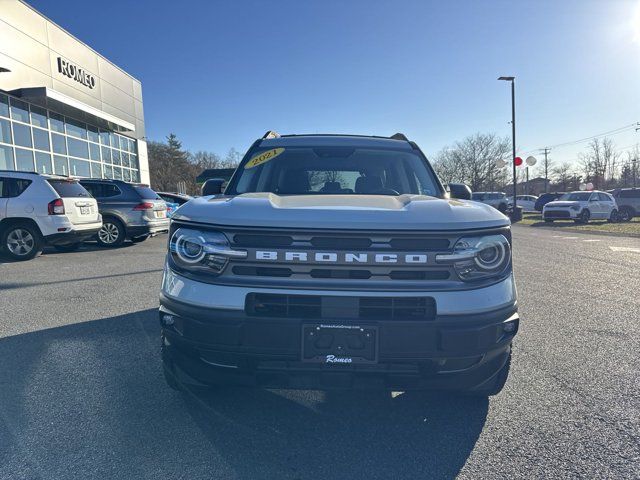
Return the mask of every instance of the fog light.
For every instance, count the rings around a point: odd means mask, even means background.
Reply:
[[[162,318],[163,324],[166,326],[170,326],[174,324],[175,320],[174,316],[173,315],[165,314]]]
[[[517,331],[518,327],[518,322],[519,321],[515,320],[514,321],[510,321],[503,324],[503,331],[506,333],[514,333]]]

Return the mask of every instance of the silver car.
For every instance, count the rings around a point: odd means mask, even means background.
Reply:
[[[80,182],[97,200],[99,209],[103,219],[103,226],[96,236],[98,244],[105,247],[114,247],[122,245],[127,238],[136,243],[143,241],[151,236],[168,232],[169,222],[167,215],[167,204],[147,185],[130,183],[119,180],[99,179],[85,179]]]
[[[501,192],[474,192],[472,195],[472,200],[481,202],[491,206],[499,210],[500,212],[505,213],[511,206],[512,208],[513,201],[508,198],[505,193]]]

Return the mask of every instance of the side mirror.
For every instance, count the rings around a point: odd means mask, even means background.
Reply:
[[[470,187],[465,184],[457,183],[450,183],[449,186],[450,193],[450,197],[453,198],[465,200],[470,200],[472,193]]]
[[[201,189],[202,196],[216,195],[222,193],[224,181],[226,180],[217,178],[206,180]]]

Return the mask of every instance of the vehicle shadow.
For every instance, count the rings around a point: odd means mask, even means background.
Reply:
[[[241,388],[219,388],[206,393],[174,392],[165,385],[160,366],[157,310],[148,310],[3,338],[0,342],[0,454],[0,478],[46,478],[247,478],[292,479],[455,478],[469,457],[484,426],[488,410],[488,400],[410,393],[393,396],[387,392],[261,390]]]
[[[542,215],[535,215],[529,214],[525,217],[529,220],[535,222],[530,224],[530,226],[535,227],[560,228],[566,227],[570,226],[575,228],[576,227],[582,226],[585,224],[576,223],[572,220],[557,220],[548,223],[544,221]],[[600,221],[596,220],[591,220],[588,225],[595,226],[603,226],[609,223],[605,220]]]

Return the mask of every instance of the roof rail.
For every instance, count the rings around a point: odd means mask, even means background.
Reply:
[[[388,138],[398,140],[409,141],[407,137],[402,133],[396,133]]]
[[[23,171],[7,169],[0,169],[0,172],[3,173],[9,173],[26,174],[30,174],[39,175],[41,174],[35,171]]]
[[[274,131],[270,130],[269,129],[262,137],[262,139],[268,139],[279,138],[280,136],[280,134]]]

